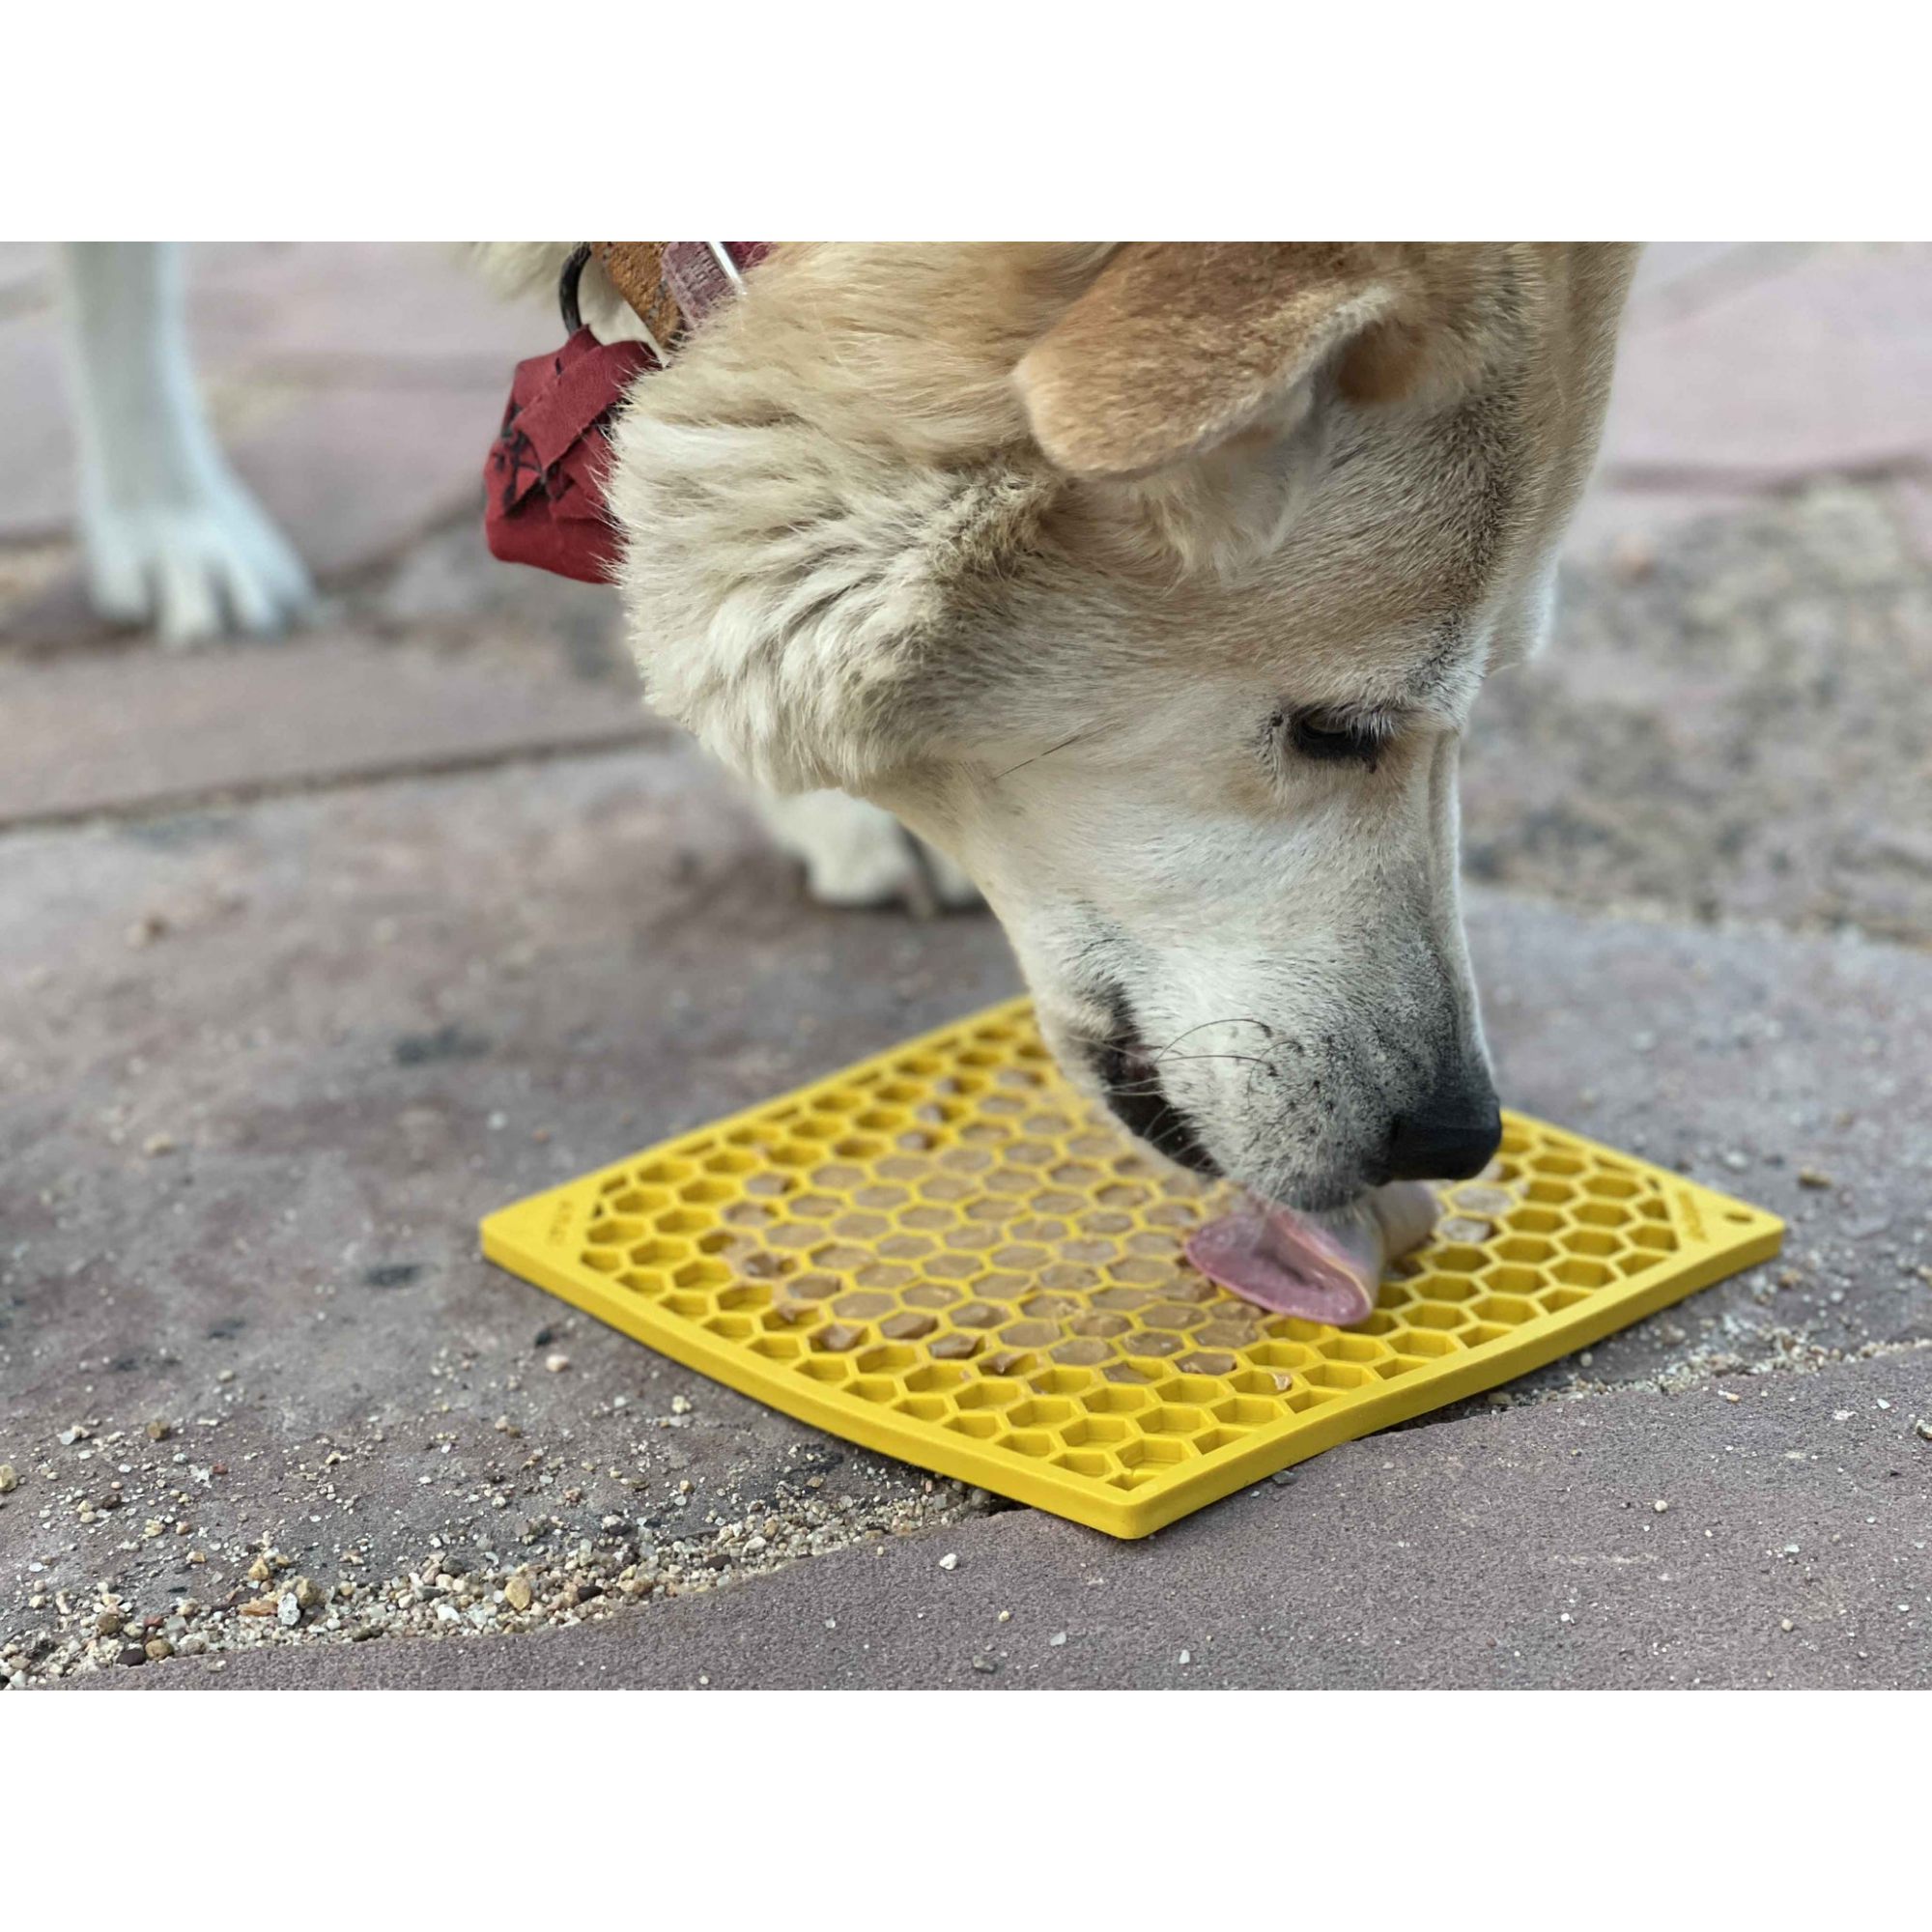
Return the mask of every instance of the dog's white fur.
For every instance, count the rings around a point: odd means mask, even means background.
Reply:
[[[650,699],[748,777],[779,791],[838,786],[890,809],[960,864],[1008,925],[1063,1064],[1122,1099],[1122,1069],[1199,1158],[1293,1206],[1330,1208],[1380,1178],[1404,1123],[1494,1106],[1457,904],[1457,744],[1485,672],[1533,648],[1548,615],[1556,542],[1593,456],[1631,252],[1548,246],[1315,252],[1264,262],[1205,250],[1196,266],[1101,249],[793,244],[757,269],[742,304],[699,333],[668,372],[638,384],[616,433],[610,500],[628,539],[621,582]],[[1347,713],[1379,721],[1376,766],[1299,755],[1290,722]]]
[[[194,382],[183,313],[180,255],[171,243],[66,243],[59,252],[64,342],[79,461],[79,526],[90,595],[99,611],[118,622],[154,626],[164,643],[185,646],[232,630],[261,635],[278,631],[307,607],[313,594],[299,558],[227,463],[208,423]]]

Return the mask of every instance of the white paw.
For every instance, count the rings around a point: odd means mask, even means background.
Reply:
[[[934,890],[941,905],[950,910],[963,910],[978,907],[984,903],[981,894],[971,878],[946,855],[924,841],[914,839],[917,849],[930,872]]]
[[[306,572],[293,549],[239,479],[215,475],[190,497],[166,502],[83,501],[81,526],[90,596],[99,613],[119,623],[155,627],[164,643],[182,647],[233,633],[267,636],[280,631],[308,608],[313,594]]]
[[[863,908],[899,902],[921,916],[979,904],[978,890],[956,866],[907,832],[889,811],[838,791],[819,791],[782,797],[757,793],[753,801],[763,822],[781,847],[804,864],[810,895],[822,905]]]

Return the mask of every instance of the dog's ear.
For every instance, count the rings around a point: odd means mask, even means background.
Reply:
[[[1393,243],[1128,243],[1116,250],[1092,283],[1020,360],[1015,377],[1035,438],[1054,466],[1076,477],[1116,480],[1141,478],[1256,431],[1286,434],[1306,414],[1315,379],[1331,371],[1340,392],[1357,402],[1392,401],[1424,378],[1426,358],[1420,251]]]
[[[1442,403],[1476,380],[1486,352],[1469,298],[1483,267],[1481,250],[1447,243],[1123,243],[1019,360],[1013,379],[1037,444],[1050,464],[1084,487],[1105,528],[1125,537],[1127,553],[1233,577],[1276,551],[1321,481],[1339,412]]]

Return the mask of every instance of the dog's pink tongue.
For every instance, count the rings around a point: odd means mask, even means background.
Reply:
[[[1360,1321],[1372,1312],[1385,1264],[1420,1244],[1435,1224],[1435,1201],[1428,1189],[1416,1182],[1398,1182],[1374,1191],[1352,1208],[1334,1214],[1305,1214],[1251,1200],[1246,1207],[1198,1230],[1184,1245],[1188,1258],[1211,1279],[1239,1297],[1278,1312],[1343,1327]]]

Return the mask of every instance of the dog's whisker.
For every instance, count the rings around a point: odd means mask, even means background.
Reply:
[[[996,775],[991,782],[997,784],[1016,771],[1023,769],[1079,742],[1093,734],[1092,729],[1077,732]]]
[[[1271,1064],[1266,1056],[1227,1052],[1203,1052],[1170,1056],[1176,1061],[1190,1062],[1225,1061],[1263,1065]],[[1162,1056],[1154,1056],[1157,1061]]]
[[[1251,1025],[1272,1039],[1274,1036],[1274,1029],[1264,1021],[1249,1016],[1232,1016],[1227,1018],[1198,1023],[1176,1036],[1151,1055],[1156,1061],[1191,1035],[1214,1026]]]

